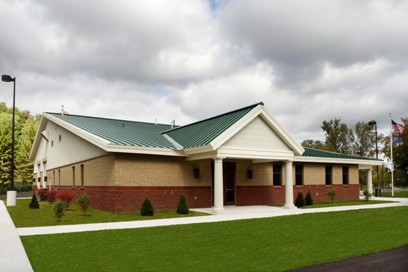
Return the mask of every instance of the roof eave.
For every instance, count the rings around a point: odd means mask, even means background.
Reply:
[[[108,144],[106,148],[107,153],[108,152],[117,153],[140,154],[155,155],[176,156],[184,156],[183,152],[179,150],[167,148],[150,147],[128,146],[124,146],[112,144]]]
[[[383,163],[383,161],[377,160],[364,159],[332,158],[325,157],[299,156],[295,156],[295,162],[301,162],[320,163],[324,163],[345,164],[355,164],[363,166],[363,165],[368,166],[381,166]]]

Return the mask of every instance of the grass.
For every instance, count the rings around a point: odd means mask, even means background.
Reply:
[[[408,223],[408,207],[389,208],[323,213],[305,214],[301,215],[225,222],[123,230],[114,230],[66,234],[31,236],[20,237],[35,271],[181,271],[282,271],[384,250],[408,244],[406,221]]]
[[[343,201],[327,202],[323,202],[315,203],[311,206],[305,206],[301,208],[305,208],[307,209],[311,208],[319,208],[328,207],[343,206],[362,205],[373,204],[392,203],[391,201],[387,201],[369,200],[370,201],[362,200],[353,200],[349,201]]]
[[[401,191],[397,192],[394,192],[394,197],[399,198],[408,198],[408,191]],[[381,196],[384,197],[392,197],[392,193],[390,192],[381,192]]]
[[[168,218],[205,215],[207,214],[191,211],[186,215],[177,214],[175,210],[156,211],[154,216],[141,216],[139,211],[126,213],[112,213],[90,208],[85,216],[82,215],[78,205],[74,204],[70,206],[69,210],[67,210],[61,222],[57,223],[53,211],[53,206],[46,202],[39,202],[40,206],[40,209],[29,209],[28,206],[31,200],[32,199],[18,199],[15,206],[7,207],[9,213],[16,227],[25,227],[48,226],[82,224],[95,223],[114,222],[127,221],[144,220]]]

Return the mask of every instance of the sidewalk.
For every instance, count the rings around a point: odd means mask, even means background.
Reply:
[[[16,229],[8,213],[4,203],[0,200],[0,257],[0,267],[6,271],[33,271],[21,242],[18,236],[24,236],[64,233],[105,230],[112,229],[121,229],[140,228],[162,226],[217,222],[247,219],[262,218],[301,214],[323,212],[343,211],[350,210],[368,209],[401,206],[408,206],[408,198],[403,199],[387,198],[372,198],[375,200],[382,200],[399,201],[394,203],[378,204],[351,206],[343,206],[327,208],[297,209],[285,209],[280,207],[264,206],[226,206],[223,213],[207,216],[202,216],[182,218],[164,219],[136,221],[108,223],[57,226],[43,227],[20,228]],[[213,209],[192,209],[192,210],[211,213]]]
[[[0,265],[1,271],[8,271],[12,272],[16,271],[26,272],[33,271],[23,246],[16,229],[8,213],[5,205],[3,201],[0,201]]]

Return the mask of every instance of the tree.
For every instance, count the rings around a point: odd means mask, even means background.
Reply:
[[[403,126],[405,127],[402,133],[396,133],[397,137],[401,138],[402,143],[398,144],[393,144],[394,169],[396,178],[394,183],[398,186],[408,186],[408,118],[402,118]]]
[[[326,138],[325,143],[329,150],[340,153],[347,154],[352,154],[352,143],[354,139],[354,135],[352,129],[349,129],[345,123],[341,123],[341,119],[335,119],[328,121],[323,121],[321,128],[325,133]]]
[[[309,139],[302,141],[301,145],[306,148],[312,148],[316,149],[325,150],[326,148],[325,144],[322,141],[310,139]]]
[[[33,171],[33,165],[29,158],[34,139],[35,138],[40,119],[38,116],[34,117],[28,117],[21,130],[21,134],[17,143],[18,148],[18,152],[16,158],[16,165],[19,165],[15,171],[15,178],[16,182],[25,182],[31,180],[32,175]]]
[[[360,121],[356,123],[354,132],[353,153],[359,156],[366,157],[373,157],[375,154],[375,131],[373,130],[373,126],[368,124],[369,123],[361,122]]]
[[[28,110],[21,111],[16,108],[15,113],[15,182],[31,181],[33,170],[33,164],[29,160],[29,155],[36,133],[39,124],[40,116],[33,117]],[[2,185],[9,183],[10,179],[11,167],[12,132],[12,108],[8,108],[4,102],[0,102],[0,182]]]

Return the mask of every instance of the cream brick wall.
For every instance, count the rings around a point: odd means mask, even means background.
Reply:
[[[325,168],[326,164],[304,164],[304,185],[325,185]],[[358,165],[340,165],[332,164],[332,170],[333,178],[332,180],[334,185],[338,185],[342,184],[342,166],[349,166],[349,184],[359,184],[358,173]]]
[[[121,154],[117,154],[115,165],[115,174],[116,186],[207,186],[211,185],[211,160],[187,161],[183,158],[173,157],[141,155]],[[200,178],[198,179],[194,178],[193,171],[194,168],[200,168]]]
[[[84,165],[84,186],[211,186],[213,175],[211,167],[212,163],[212,159],[193,161],[187,161],[183,158],[147,155],[117,154],[111,154],[58,168],[47,170],[48,181],[48,185],[57,186],[73,186],[73,166],[75,166],[75,186],[81,186],[81,165]],[[236,186],[264,185],[273,185],[272,179],[273,163],[265,163],[253,164],[251,160],[225,160],[226,162],[231,161],[236,162]],[[304,166],[304,185],[325,185],[325,164],[302,163]],[[359,174],[357,165],[349,165],[349,184],[359,184]],[[333,184],[336,185],[342,184],[342,165],[333,165]],[[285,185],[285,162],[274,162],[282,164],[282,185]],[[194,178],[193,171],[194,168],[200,168],[200,176],[198,179]],[[253,179],[248,179],[247,172],[251,168],[253,171]],[[296,162],[293,165],[293,183],[295,183],[295,168]]]
[[[112,154],[93,159],[80,162],[62,167],[48,170],[47,173],[48,177],[51,178],[48,183],[54,186],[74,186],[73,181],[73,167],[75,167],[75,186],[81,186],[81,165],[84,165],[84,186],[105,186],[114,185],[113,179],[114,175],[114,169],[115,155]],[[54,176],[54,170],[55,172],[55,179]]]

